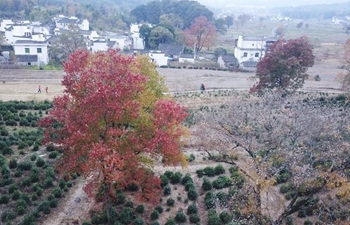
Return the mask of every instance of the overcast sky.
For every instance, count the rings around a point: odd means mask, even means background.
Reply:
[[[199,2],[204,5],[214,7],[220,7],[224,5],[229,5],[233,4],[242,5],[252,5],[261,6],[271,7],[292,6],[304,5],[309,4],[307,5],[316,4],[323,4],[342,3],[350,1],[348,0],[196,0]]]

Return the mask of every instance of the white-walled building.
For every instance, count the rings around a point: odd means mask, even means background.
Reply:
[[[140,36],[139,30],[142,25],[143,24],[131,24],[130,27],[130,35],[132,39],[132,48],[135,49],[144,49],[144,44],[143,40]]]
[[[6,29],[10,27],[14,24],[16,24],[10,19],[3,19],[1,20],[0,21],[0,32],[5,32]]]
[[[55,22],[56,28],[61,29],[69,30],[71,25],[75,25],[79,27],[80,30],[88,31],[89,29],[89,21],[85,19],[79,19],[76,17],[67,17],[60,15],[59,14],[58,18],[55,18]]]
[[[235,42],[234,55],[236,58],[240,66],[243,62],[258,62],[265,56],[266,50],[269,46],[276,42],[276,39],[272,38],[268,38],[264,36],[244,36],[240,35],[236,40]]]
[[[168,57],[164,55],[166,54],[160,51],[150,51],[148,54],[149,58],[150,56],[151,61],[155,63],[156,65],[160,67],[161,66],[167,66],[168,64]]]
[[[49,60],[48,49],[48,43],[45,41],[20,40],[19,40],[17,40],[13,45],[14,50],[17,61],[19,63],[23,65],[44,65],[48,64]]]

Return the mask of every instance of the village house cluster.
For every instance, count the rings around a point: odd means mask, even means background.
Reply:
[[[234,54],[221,55],[216,59],[213,54],[184,54],[184,45],[172,44],[160,44],[158,50],[144,51],[144,43],[139,33],[140,24],[131,24],[129,32],[123,35],[119,35],[112,32],[104,32],[101,34],[90,29],[90,25],[88,20],[75,17],[68,17],[60,15],[53,18],[53,23],[49,26],[44,25],[39,22],[21,21],[14,21],[10,19],[4,19],[0,20],[0,32],[3,37],[1,62],[5,63],[11,59],[10,52],[14,53],[15,62],[20,65],[27,66],[40,66],[48,64],[50,60],[50,49],[52,40],[71,29],[73,24],[77,28],[86,41],[86,47],[90,52],[105,51],[110,48],[130,51],[134,53],[147,54],[154,63],[158,66],[164,66],[169,65],[169,61],[177,61],[180,63],[194,63],[196,58],[203,60],[216,60],[217,64],[222,68],[230,68],[255,69],[257,64],[265,54],[267,48],[277,40],[261,36],[252,37],[240,36],[233,41],[234,47]]]

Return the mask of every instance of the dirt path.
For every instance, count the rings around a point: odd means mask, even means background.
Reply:
[[[62,200],[59,205],[41,224],[44,225],[75,225],[82,224],[82,222],[90,220],[89,216],[89,210],[93,207],[95,203],[92,198],[88,198],[87,194],[82,189],[85,183],[82,179],[79,179],[73,187],[66,195],[65,199]]]

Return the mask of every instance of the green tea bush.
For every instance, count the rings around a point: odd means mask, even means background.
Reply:
[[[37,155],[36,154],[32,154],[30,157],[31,162],[32,161],[35,161],[37,159]]]
[[[163,187],[163,188],[168,185],[169,181],[169,179],[166,175],[162,175],[160,176],[161,182],[161,187]]]
[[[158,206],[154,209],[157,210],[159,213],[160,215],[163,211],[163,207],[162,206]]]
[[[53,194],[55,198],[61,198],[62,196],[62,192],[60,188],[58,187],[56,188],[52,191],[52,195]]]
[[[287,184],[282,184],[280,187],[280,193],[284,194],[288,192],[293,191],[295,189],[295,185],[292,183],[285,183]]]
[[[225,171],[224,167],[220,164],[218,165],[214,168],[215,172],[216,175],[220,175],[225,173]]]
[[[13,184],[9,187],[8,192],[9,194],[13,194],[15,191],[19,189],[17,184]]]
[[[163,193],[165,195],[170,195],[171,194],[171,190],[170,186],[166,186],[165,188],[164,186]]]
[[[172,184],[176,184],[180,182],[182,177],[182,176],[181,172],[175,172],[172,176],[171,174],[170,181]]]
[[[43,160],[41,157],[38,157],[35,163],[37,167],[43,167],[45,164],[44,158]]]
[[[16,214],[12,209],[8,209],[8,210],[3,211],[1,215],[1,221],[5,223],[6,222],[12,221],[12,220],[16,218]]]
[[[58,157],[59,153],[57,151],[53,151],[51,152],[50,152],[48,156],[49,156],[50,159],[54,159]]]
[[[232,220],[233,216],[229,213],[226,211],[222,211],[224,212],[221,212],[219,216],[220,218],[222,223],[226,224],[230,222]]]
[[[181,183],[184,185],[189,182],[192,182],[193,184],[193,179],[192,179],[190,174],[188,173],[182,178]]]
[[[12,200],[18,200],[21,194],[22,193],[18,190],[15,190],[11,196]]]
[[[29,161],[25,161],[18,163],[17,168],[21,170],[28,171],[32,169],[33,164]]]
[[[203,169],[198,169],[196,172],[196,173],[199,178],[203,177],[204,173]]]
[[[221,225],[221,220],[220,218],[215,211],[213,211],[209,210],[212,211],[208,213],[208,225]]]
[[[175,202],[172,198],[168,198],[166,204],[169,206],[174,206]]]
[[[215,169],[212,167],[208,167],[210,166],[206,167],[205,167],[203,171],[204,173],[204,175],[211,177],[215,176]]]
[[[176,215],[175,217],[175,221],[178,223],[182,223],[186,222],[186,215],[180,210],[179,210]]]
[[[12,169],[17,168],[17,164],[18,166],[17,161],[16,159],[11,159],[9,163],[9,168]]]
[[[171,218],[170,218],[166,221],[165,225],[176,225],[176,222]]]
[[[190,188],[188,191],[187,195],[188,199],[193,200],[191,201],[195,201],[198,197],[198,195],[195,189],[196,188]]]
[[[141,218],[137,218],[135,219],[133,224],[136,225],[143,225],[144,223],[143,219]]]
[[[185,189],[187,192],[191,189],[193,189],[191,188],[195,189],[194,183],[192,182],[187,182],[185,185]]]
[[[203,180],[202,187],[202,188],[204,191],[208,191],[212,189],[212,185],[209,179],[205,177]]]
[[[159,217],[159,212],[156,210],[154,210],[151,214],[150,216],[151,220],[157,220]]]
[[[172,175],[173,177],[174,173],[175,172],[171,171],[168,170],[164,172],[164,174],[169,180],[171,177]]]
[[[207,192],[205,196],[204,201],[205,204],[207,209],[211,209],[216,207],[215,202],[215,198],[216,198],[214,193],[210,191],[211,192]]]
[[[190,213],[189,218],[190,223],[195,223],[196,224],[200,222],[200,219],[198,215],[196,214],[191,214]]]
[[[10,197],[7,195],[6,194],[2,194],[0,198],[0,204],[8,204],[10,200]]]
[[[141,204],[137,206],[135,210],[136,212],[140,214],[144,213],[145,209],[144,205],[142,204]]]
[[[198,213],[198,209],[196,205],[197,204],[190,204],[187,209],[187,213],[188,215],[191,214],[197,214]]]
[[[212,184],[214,188],[218,189],[222,189],[223,188],[232,186],[233,181],[232,180],[231,178],[224,176],[220,176],[215,180],[214,180]]]
[[[118,216],[118,221],[122,223],[123,224],[131,224],[134,219],[135,219],[135,215],[133,209],[129,207],[124,207]]]

